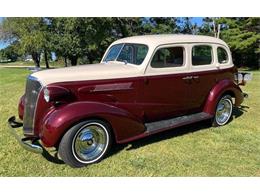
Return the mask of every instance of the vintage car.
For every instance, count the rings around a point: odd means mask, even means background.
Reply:
[[[221,126],[227,124],[232,116],[233,106],[239,106],[247,95],[241,91],[238,81],[238,72],[233,64],[230,50],[225,42],[216,38],[205,36],[183,35],[147,35],[124,38],[116,41],[110,45],[100,63],[80,66],[39,71],[28,76],[26,86],[25,95],[21,97],[19,104],[19,118],[24,122],[19,122],[13,117],[9,118],[10,131],[24,148],[36,153],[42,153],[45,147],[56,147],[60,157],[64,162],[73,167],[80,167],[100,161],[108,152],[113,142],[118,143],[125,143],[180,126],[204,120],[212,120],[213,126]],[[14,128],[23,127],[24,138],[19,137]]]

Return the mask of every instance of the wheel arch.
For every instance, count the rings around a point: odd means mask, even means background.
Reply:
[[[113,143],[116,140],[115,133],[113,128],[109,121],[104,118],[103,118],[99,116],[88,116],[90,117],[83,118],[79,120],[74,121],[70,126],[61,133],[54,146],[55,146],[57,149],[63,137],[70,128],[71,130],[71,128],[79,123],[90,120],[99,120],[104,122],[108,125],[109,125],[111,131],[110,131],[112,135],[111,135]]]
[[[43,123],[40,135],[41,140],[46,147],[50,147],[57,146],[60,141],[65,133],[72,127],[78,123],[86,120],[95,119],[101,120],[107,123],[111,128],[112,136],[116,142],[143,133],[145,129],[143,123],[136,117],[127,111],[120,108],[102,103],[96,102],[77,102],[62,107],[56,110],[48,115],[43,119]]]
[[[236,100],[235,101],[234,103],[236,107],[237,106],[240,105],[243,101],[243,95],[241,90],[233,81],[228,79],[224,79],[216,84],[211,90],[205,102],[204,106],[203,111],[212,115],[214,115],[217,103],[221,97],[225,95],[229,95]]]

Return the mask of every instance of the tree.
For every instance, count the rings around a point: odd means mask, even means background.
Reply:
[[[179,33],[180,31],[180,29],[178,25],[177,26],[178,20],[177,18],[169,17],[152,17],[150,18],[144,18],[143,21],[143,29],[142,27],[143,34],[168,34]]]
[[[116,23],[114,18],[49,18],[51,25],[52,37],[53,49],[57,56],[62,56],[65,62],[65,66],[67,66],[67,59],[70,59],[71,65],[75,65],[78,63],[78,59],[86,56],[89,63],[93,63],[96,59],[101,59],[103,53],[110,43],[114,41],[117,36],[121,36],[118,29],[119,27],[114,24],[120,25],[120,23]]]
[[[83,44],[82,33],[83,28],[80,22],[81,18],[49,18],[51,24],[52,38],[53,48],[57,56],[61,56],[64,57],[65,65],[66,67],[67,65],[67,59],[69,59],[70,60],[72,65],[76,65],[77,63],[78,57],[82,55],[84,46]]]
[[[9,46],[5,48],[0,50],[0,61],[3,60],[8,61],[6,60],[11,60],[13,62],[17,60],[20,56],[16,51],[15,45],[9,45]]]
[[[220,36],[223,40],[227,42],[231,49],[235,64],[239,66],[257,67],[260,68],[259,60],[260,48],[260,33],[259,35],[260,29],[260,18],[219,18],[217,22],[221,24],[221,31]]]
[[[196,23],[193,24],[191,20],[193,18],[189,17],[182,17],[184,18],[180,18],[178,22],[179,27],[180,25],[179,30],[179,32],[183,34],[194,34],[192,35],[198,34],[199,29]]]
[[[133,36],[141,34],[142,28],[142,18],[132,17],[114,17],[116,18],[111,18],[112,25],[112,29],[111,30],[113,31],[111,35],[115,36],[112,38],[119,38]]]
[[[2,39],[12,44],[17,44],[17,49],[20,54],[30,54],[35,63],[36,67],[40,67],[40,63],[41,57],[42,52],[47,53],[49,46],[49,41],[48,39],[49,35],[47,29],[47,24],[44,18],[38,18],[5,18],[2,23],[1,30],[2,28]],[[47,55],[45,55],[45,59],[46,67],[49,68],[48,64]]]
[[[198,34],[206,35],[210,36],[219,37],[220,29],[219,27],[221,26],[220,21],[219,22],[218,18],[206,17],[204,18],[203,19],[203,23],[201,27],[200,26]]]
[[[122,25],[120,24],[115,22],[116,18],[86,18],[85,21],[85,25],[87,29],[85,39],[86,37],[87,42],[85,45],[85,55],[87,56],[88,60],[89,63],[93,63],[96,61],[100,61],[106,49],[117,37],[120,33],[116,28],[115,24]],[[125,23],[125,27],[127,28],[127,23]],[[125,31],[128,32],[128,30]]]

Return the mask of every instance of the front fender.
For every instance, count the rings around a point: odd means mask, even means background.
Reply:
[[[144,132],[145,128],[141,120],[136,117],[127,111],[122,109],[115,106],[97,102],[89,102],[85,101],[83,102],[76,102],[66,105],[59,107],[44,117],[40,134],[41,139],[43,144],[47,147],[52,147],[56,145],[60,140],[67,130],[77,123],[84,120],[91,118],[95,118],[102,119],[108,122],[111,126],[113,130],[114,135],[117,142],[128,138],[134,136],[138,135]]]
[[[224,79],[219,82],[212,88],[206,101],[204,105],[204,107],[203,111],[209,114],[214,115],[215,113],[216,106],[218,102],[219,99],[226,93],[232,95],[235,99],[235,106],[236,106],[240,105],[243,101],[243,97],[244,98],[241,90],[238,85],[236,85],[233,81],[228,79]]]

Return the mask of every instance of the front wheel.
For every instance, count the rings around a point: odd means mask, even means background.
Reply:
[[[64,162],[72,167],[81,167],[100,161],[106,155],[110,148],[112,141],[110,126],[106,123],[100,120],[86,120],[88,121],[81,122],[77,124],[67,131],[63,137],[60,143],[58,152],[60,156]]]
[[[233,108],[232,97],[230,95],[226,95],[221,97],[216,107],[215,116],[212,125],[216,127],[218,126],[222,126],[228,123],[232,115]]]

